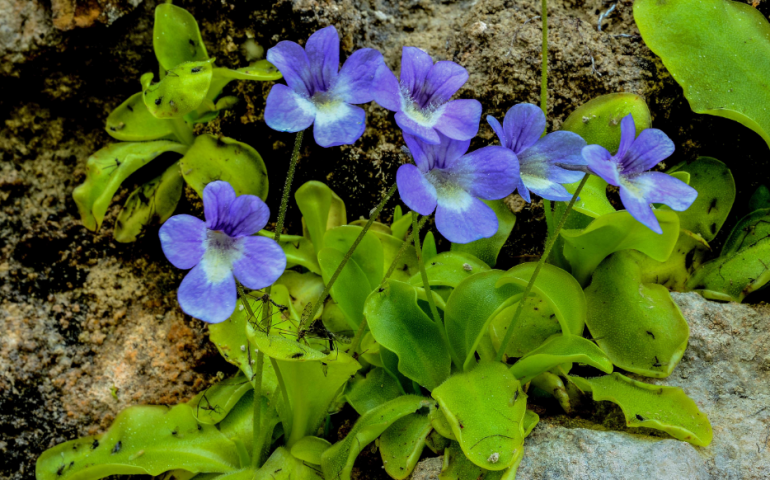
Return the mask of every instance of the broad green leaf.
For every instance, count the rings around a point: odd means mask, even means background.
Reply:
[[[399,258],[396,266],[390,278],[397,280],[406,282],[414,275],[419,272],[416,254],[414,248],[407,247]],[[403,244],[403,240],[387,234],[383,232],[375,230],[374,233],[380,240],[383,248],[384,262],[384,267],[385,271],[389,270],[391,265],[399,253]]]
[[[582,189],[578,199],[572,208],[578,213],[591,218],[597,218],[606,214],[614,213],[616,210],[608,200],[606,192],[608,183],[598,176],[591,175]],[[566,202],[556,202],[556,207],[554,211],[555,223],[559,220],[566,209]],[[564,185],[569,193],[574,194],[580,182]]]
[[[433,322],[417,303],[418,295],[416,288],[408,284],[391,279],[381,288],[373,292],[365,302],[364,313],[373,336],[381,346],[395,353],[399,357],[398,370],[408,378],[431,390],[438,386],[450,375],[451,359],[441,326]]]
[[[641,251],[657,261],[665,261],[673,250],[679,235],[679,218],[675,212],[661,209],[654,212],[663,230],[663,234],[657,234],[636,220],[626,211],[621,211],[604,215],[596,219],[587,227],[581,230],[562,230],[561,234],[565,242],[564,256],[571,266],[573,276],[583,285],[587,284],[594,270],[605,257],[620,250],[633,249]]]
[[[114,237],[116,241],[126,243],[135,241],[147,225],[155,219],[160,223],[164,223],[173,213],[181,196],[184,185],[178,163],[174,163],[164,171],[161,175],[138,187],[129,196],[115,223]]]
[[[426,398],[414,395],[406,395],[397,398],[370,411],[359,418],[345,438],[335,444],[323,453],[321,466],[326,479],[349,480],[355,459],[363,448],[380,435],[391,425],[402,417],[416,412],[422,409],[433,409],[433,402]]]
[[[516,218],[509,208],[503,200],[484,201],[496,214],[498,221],[498,231],[491,237],[478,240],[465,244],[451,244],[451,251],[470,253],[484,262],[488,265],[493,266],[496,264],[499,253],[503,247],[514,227]]]
[[[361,356],[368,363],[375,367],[384,367],[380,356],[380,346],[369,331],[363,337],[360,348]]]
[[[215,427],[197,422],[189,405],[181,404],[171,408],[164,406],[133,406],[122,411],[105,434],[68,441],[46,451],[39,457],[36,466],[36,478],[40,480],[76,480],[99,479],[110,475],[127,474],[159,475],[168,470],[181,469],[191,472],[230,472],[238,469],[239,459],[235,445]]]
[[[456,287],[463,280],[477,273],[491,270],[485,263],[469,253],[459,252],[442,252],[425,264],[425,268],[430,286],[441,286]],[[421,274],[417,272],[409,279],[409,283],[414,286],[422,287],[423,285]]]
[[[226,68],[214,68],[211,85],[208,97],[212,100],[217,97],[228,83],[234,80],[274,81],[283,77],[276,67],[266,60],[260,60],[251,65],[234,70]]]
[[[302,236],[281,234],[279,243],[287,259],[287,269],[297,265],[304,267],[316,274],[320,276],[321,272],[312,243],[306,238]],[[267,230],[259,230],[258,235],[274,239],[275,233]]]
[[[193,410],[193,414],[198,422],[211,425],[217,424],[224,419],[246,393],[253,390],[252,386],[247,377],[240,371],[235,377],[221,381],[209,387],[195,396],[188,403]]]
[[[698,157],[697,161],[677,167],[670,172],[679,173],[683,172],[691,174],[689,185],[698,190],[698,196],[693,204],[685,212],[677,212],[680,219],[680,228],[701,236],[708,242],[713,240],[727,218],[733,205],[736,193],[736,187],[731,171],[722,161],[709,157]]]
[[[423,240],[422,247],[422,251],[423,261],[427,263],[431,261],[437,254],[437,250],[435,242],[435,238],[432,231],[428,231]]]
[[[444,450],[449,447],[451,441],[447,438],[439,434],[435,429],[426,437],[425,444],[433,453],[438,454],[444,453]],[[448,424],[447,425],[447,429],[449,429]]]
[[[373,221],[370,226],[369,231],[373,233],[380,233],[388,235],[392,235],[392,230],[388,225],[381,223],[377,221]],[[352,225],[360,227],[364,227],[369,221],[360,216],[360,218],[349,223],[348,225]]]
[[[253,419],[254,408],[253,401],[253,390],[249,390],[240,400],[226,417],[219,424],[220,431],[237,445],[241,446],[243,450],[242,456],[247,460],[241,463],[241,467],[250,465],[254,449],[253,443],[254,439],[253,430],[254,426]],[[259,440],[262,446],[261,453],[261,460],[265,459],[269,453],[273,431],[280,421],[279,417],[274,406],[267,396],[261,396],[261,427],[259,435]]]
[[[367,298],[374,288],[370,285],[368,276],[353,258],[350,258],[345,265],[331,289],[330,294],[344,314],[351,329],[356,330],[358,326],[364,319],[364,305]],[[318,259],[323,275],[324,283],[328,284],[333,274],[344,259],[345,253],[332,248],[324,248],[318,254]]]
[[[291,454],[298,459],[314,465],[320,465],[322,454],[333,445],[325,439],[313,436],[306,436],[294,444],[291,449]]]
[[[367,231],[350,258],[354,260],[365,274],[370,286],[370,291],[379,285],[384,275],[384,252],[380,241],[374,233]],[[362,227],[350,225],[344,225],[327,230],[323,238],[324,249],[329,248],[336,249],[344,255],[349,251],[356,239],[362,231]],[[329,281],[325,276],[324,282]],[[332,276],[333,271],[327,274]]]
[[[209,58],[196,21],[192,15],[186,10],[168,3],[164,3],[157,6],[155,10],[155,20],[153,32],[153,45],[156,56],[163,69],[169,70],[184,62],[207,60]]]
[[[504,470],[512,465],[523,448],[524,433],[523,422],[526,410],[526,402],[527,396],[506,365],[496,362],[483,362],[469,372],[456,374],[432,392],[432,396],[436,399],[466,457],[476,465],[489,470]]]
[[[556,316],[564,334],[581,335],[585,326],[586,310],[586,300],[582,289],[575,279],[567,272],[552,265],[544,264],[538,275],[532,288],[532,293],[546,300]],[[518,285],[523,292],[529,282],[537,266],[535,262],[528,262],[514,267],[509,270],[500,278],[495,286],[500,287],[509,284]]]
[[[87,164],[86,181],[73,191],[73,198],[78,207],[84,227],[95,232],[100,226],[114,195],[124,180],[139,169],[162,154],[169,152],[183,154],[187,151],[187,147],[179,143],[168,141],[155,141],[143,143],[118,143],[110,145],[99,150],[89,157]]]
[[[295,200],[303,216],[304,226],[316,252],[320,252],[324,246],[323,241],[326,230],[346,224],[347,218],[345,205],[341,198],[326,185],[317,181],[308,181],[295,191]]]
[[[260,155],[250,146],[227,137],[219,138],[207,134],[196,137],[194,144],[180,161],[181,170],[186,182],[202,197],[203,190],[208,183],[217,180],[227,181],[234,189],[238,196],[246,194],[255,195],[263,199],[267,199],[268,187],[267,171]]]
[[[449,423],[441,409],[437,409],[432,411],[430,415],[431,423],[435,431],[445,438],[451,440],[456,440]]]
[[[108,134],[118,140],[130,142],[141,141],[148,141],[171,137],[174,133],[171,122],[157,118],[150,113],[143,101],[143,95],[141,91],[130,97],[109,114],[107,118],[105,127]]]
[[[572,362],[589,365],[606,373],[612,373],[613,369],[612,363],[605,353],[592,342],[580,336],[574,335],[556,335],[523,357],[511,367],[512,374],[523,384],[528,383],[532,378],[557,366],[565,363]]]
[[[707,298],[716,300],[741,302],[747,295],[764,287],[770,280],[770,245],[770,208],[753,212],[739,221],[726,242],[721,255],[717,258],[703,264],[695,271],[686,286],[688,290],[695,290]]]
[[[144,104],[152,115],[159,119],[180,119],[197,108],[204,100],[209,89],[213,69],[212,65],[213,61],[186,62],[168,70],[163,78],[158,83],[152,84],[153,77],[151,73],[144,74],[141,78]]]
[[[442,471],[437,478],[441,480],[515,480],[518,467],[524,453],[524,448],[520,449],[517,453],[517,457],[513,464],[507,470],[492,471],[486,470],[472,463],[465,455],[457,442],[451,442],[450,446],[444,453],[444,463]]]
[[[447,302],[444,320],[450,352],[455,363],[467,370],[475,363],[474,353],[481,338],[487,331],[489,323],[506,305],[518,300],[515,296],[523,291],[516,285],[507,285],[497,288],[497,283],[504,273],[498,269],[476,273],[461,281],[450,295]]]
[[[642,0],[634,3],[634,17],[644,41],[654,53],[661,57],[666,68],[683,89],[693,111],[732,119],[757,132],[766,142],[770,143],[770,112],[766,109],[770,96],[765,80],[770,74],[770,28],[763,14],[745,3],[722,0],[681,0],[663,3],[657,0]]]
[[[540,390],[554,397],[558,402],[564,411],[569,414],[572,410],[571,401],[566,387],[560,376],[551,372],[542,372],[531,380],[531,386]]]
[[[318,301],[324,289],[324,284],[322,278],[311,272],[301,273],[291,270],[286,270],[276,283],[285,285],[289,294],[288,298],[292,305],[295,312],[303,312],[307,305]],[[320,308],[315,318],[320,317],[324,308]]]
[[[686,395],[682,389],[675,387],[652,385],[633,380],[619,373],[614,373],[606,376],[591,378],[570,377],[582,391],[592,392],[594,401],[610,401],[620,406],[626,418],[627,425],[633,427],[646,427],[664,431],[673,437],[700,446],[710,445],[712,438],[712,430],[709,420],[698,408],[695,402]]]
[[[770,208],[770,191],[765,185],[761,185],[757,189],[752,195],[749,201],[748,208],[748,212],[753,212],[757,210]]]
[[[245,477],[232,480],[323,480],[321,473],[315,468],[307,465],[301,460],[293,456],[287,448],[282,447],[278,447],[271,455],[262,467],[257,472],[249,471],[250,476]],[[216,480],[231,480],[220,477]]]
[[[578,134],[589,144],[599,144],[611,152],[617,152],[620,142],[620,121],[629,114],[633,116],[635,123],[637,137],[643,130],[651,127],[651,117],[649,109],[643,97],[630,93],[612,93],[599,96],[582,105],[572,112],[561,126],[561,130],[571,131]]]
[[[642,282],[659,284],[673,291],[686,291],[686,285],[691,275],[703,262],[710,249],[702,238],[682,229],[673,251],[667,260],[663,262],[656,261],[642,253],[630,250],[626,251],[633,256],[641,268],[642,274]]]
[[[401,388],[404,393],[420,393],[420,388],[414,388],[414,381],[406,377],[399,369],[399,358],[397,354],[380,345],[379,353],[383,369],[394,379],[401,385]]]
[[[357,375],[348,385],[346,393],[347,402],[354,408],[360,416],[375,408],[391,400],[400,396],[404,393],[398,381],[395,379],[382,368],[373,368],[365,376]]]
[[[552,307],[546,299],[536,295],[530,295],[523,307],[516,325],[511,324],[523,292],[522,288],[515,302],[501,310],[492,318],[488,328],[489,336],[483,338],[478,347],[479,355],[483,358],[492,359],[501,346],[508,328],[515,328],[505,353],[510,358],[520,358],[539,346],[552,336],[562,332],[562,328]],[[488,339],[491,350],[491,354],[482,353],[485,339]]]
[[[410,476],[421,456],[428,435],[432,430],[430,418],[427,412],[423,413],[417,412],[403,417],[392,424],[381,436],[379,440],[379,445],[385,471],[392,479],[403,480]]]
[[[642,375],[660,378],[667,377],[681,359],[686,348],[689,335],[689,328],[677,305],[671,299],[668,289],[660,285],[643,283],[641,269],[630,252],[619,252],[606,259],[596,270],[591,284],[585,291],[588,308],[587,324],[594,339],[615,365],[628,371]]]
[[[524,422],[524,427],[525,437],[528,436],[535,427],[539,422],[539,415],[536,413],[528,409],[525,413]]]
[[[411,212],[406,212],[398,218],[394,217],[394,221],[391,225],[392,235],[397,238],[401,240],[405,240],[408,232],[412,225],[412,216]]]

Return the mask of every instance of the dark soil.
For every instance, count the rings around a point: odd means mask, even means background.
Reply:
[[[130,189],[122,187],[98,234],[83,229],[70,193],[84,178],[86,157],[112,140],[102,129],[107,113],[140,88],[139,75],[157,68],[151,38],[154,2],[148,0],[111,24],[58,32],[56,42],[31,50],[23,62],[2,68],[0,107],[0,249],[0,318],[4,328],[0,345],[0,478],[32,479],[35,459],[43,450],[72,437],[104,431],[119,410],[135,403],[173,403],[184,401],[213,381],[218,371],[231,372],[208,341],[205,325],[182,314],[176,304],[175,291],[183,275],[162,257],[155,225],[134,245],[112,241],[112,224]],[[342,36],[343,58],[357,47],[379,48],[392,68],[398,67],[401,45],[418,45],[437,59],[452,59],[469,69],[470,79],[458,96],[479,98],[486,114],[501,118],[515,102],[539,102],[540,48],[539,2],[514,0],[438,1],[421,0],[262,1],[234,0],[175,1],[191,11],[198,20],[209,52],[221,66],[238,67],[248,64],[240,47],[250,37],[266,48],[283,39],[303,42],[315,29],[334,23]],[[770,184],[766,144],[754,133],[730,120],[692,114],[679,88],[657,58],[644,45],[632,20],[631,0],[622,0],[599,33],[597,16],[613,3],[599,0],[552,0],[549,10],[549,122],[555,129],[574,108],[600,94],[623,91],[644,95],[651,107],[655,126],[670,134],[678,148],[669,165],[706,155],[720,158],[732,168],[739,189],[733,214],[724,227],[722,237],[745,212],[749,196],[759,184]],[[306,140],[293,189],[312,179],[327,182],[346,202],[350,221],[367,214],[394,181],[402,160],[400,135],[390,113],[373,104],[366,107],[369,129],[356,145],[325,150]],[[267,83],[235,82],[227,88],[243,101],[204,129],[249,143],[263,155],[272,182],[267,204],[276,212],[294,136],[272,131],[263,122],[264,99],[271,86]],[[512,198],[519,218],[497,266],[507,268],[540,253],[545,235],[542,201],[524,205]],[[492,130],[483,122],[471,148],[493,143]],[[298,233],[301,229],[298,209],[289,209],[287,232]],[[200,215],[200,202],[184,200],[179,209]],[[362,459],[379,475],[373,453],[366,451]],[[394,201],[383,214],[383,222],[391,218]]]

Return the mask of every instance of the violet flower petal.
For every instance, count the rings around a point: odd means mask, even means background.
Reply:
[[[431,67],[425,81],[424,90],[426,98],[425,105],[438,105],[443,104],[450,100],[453,95],[465,84],[469,77],[467,70],[461,66],[451,61],[440,61]]]
[[[398,111],[395,115],[395,119],[397,124],[405,134],[410,134],[418,138],[427,143],[434,144],[440,144],[440,139],[439,134],[434,128],[420,124],[411,118],[403,111]]]
[[[264,117],[268,126],[274,130],[285,132],[298,132],[304,130],[313,124],[316,114],[316,107],[311,101],[281,83],[273,85],[267,98]]]
[[[447,170],[452,181],[462,188],[472,196],[488,200],[495,200],[503,198],[512,193],[518,184],[519,172],[519,164],[516,156],[511,150],[501,146],[487,146],[464,155]]]
[[[532,202],[531,201],[531,197],[530,192],[524,183],[520,178],[517,187],[517,191],[522,198],[528,203]]]
[[[497,119],[491,115],[487,115],[486,120],[497,136],[500,142],[501,146],[509,148],[507,138],[503,127]]]
[[[270,215],[269,209],[265,203],[258,197],[253,195],[241,195],[235,199],[230,206],[227,224],[223,229],[225,233],[231,237],[240,237],[255,234],[266,226]]]
[[[305,46],[305,50],[309,61],[310,71],[313,77],[315,87],[315,91],[328,91],[337,77],[339,68],[339,36],[334,26],[328,26],[313,33],[309,38]]]
[[[233,262],[233,272],[238,281],[250,289],[263,289],[273,284],[284,272],[287,263],[285,254],[280,246],[273,239],[259,236],[249,236],[241,239],[242,256],[237,260]]]
[[[319,109],[316,115],[313,132],[316,143],[322,147],[329,147],[353,143],[360,138],[365,129],[365,112],[362,108],[339,101]]]
[[[449,168],[453,163],[467,152],[470,144],[470,140],[454,140],[439,134],[439,144],[430,144],[420,140],[419,138],[405,133],[403,137],[419,169],[424,173],[434,168]]]
[[[582,155],[582,150],[586,143],[580,136],[571,132],[560,131],[551,133],[536,141],[536,143],[519,154],[519,158],[522,181],[527,189],[547,199],[554,201],[564,201],[564,195],[568,195],[567,199],[571,198],[571,194],[567,194],[561,184],[577,182],[585,175],[579,171],[565,170],[558,165],[584,165],[586,162]]]
[[[626,175],[641,173],[650,169],[673,154],[675,147],[673,142],[663,131],[656,129],[644,129],[629,147],[623,157],[617,156],[620,160],[621,173]]]
[[[194,267],[183,279],[178,290],[178,302],[183,311],[193,317],[209,323],[219,323],[228,319],[234,311],[237,298],[235,279],[229,269],[215,284],[210,281],[206,272],[206,261],[205,256],[203,261]]]
[[[638,221],[658,234],[662,234],[662,230],[657,219],[654,214],[647,200],[641,197],[636,196],[633,191],[621,185],[619,193],[622,202],[627,211]]]
[[[582,149],[582,155],[586,161],[588,167],[592,173],[600,177],[612,185],[616,186],[620,186],[620,178],[618,169],[618,165],[613,159],[609,151],[598,145],[593,144],[587,146]]]
[[[195,217],[184,214],[171,216],[161,227],[159,233],[162,250],[171,264],[180,269],[189,269],[198,264],[204,255],[207,229],[203,221]]]
[[[315,83],[310,68],[309,60],[305,51],[301,46],[294,42],[288,41],[281,41],[273,47],[268,50],[266,59],[275,66],[281,73],[288,86],[297,93],[306,97],[310,97],[315,91]]]
[[[636,129],[634,120],[632,114],[627,114],[621,121],[621,138],[618,150],[615,155],[616,158],[620,158],[624,157],[629,148],[633,143],[636,136]]]
[[[370,48],[365,48],[356,51],[346,60],[341,69],[334,85],[331,90],[333,97],[350,104],[363,104],[374,100],[373,83],[375,73],[383,63],[382,53]]]
[[[640,174],[623,177],[621,181],[621,187],[625,187],[629,194],[650,203],[662,203],[677,211],[683,211],[688,209],[698,196],[697,190],[678,179],[670,175],[660,172],[648,172]]]
[[[498,230],[498,220],[493,210],[479,199],[473,197],[465,191],[458,189],[450,196],[441,196],[438,201],[435,218],[436,226],[439,232],[448,240],[453,243],[468,243],[483,238],[492,237]]]
[[[402,50],[400,77],[400,84],[407,90],[410,95],[412,100],[417,102],[421,107],[425,105],[420,103],[423,85],[430,70],[434,64],[430,55],[416,47],[404,46]]]
[[[435,129],[439,131],[448,137],[457,140],[469,140],[476,136],[478,132],[482,109],[481,103],[474,99],[460,99],[450,101],[444,105],[442,114],[435,125]]]
[[[236,194],[232,186],[227,181],[215,181],[206,185],[203,192],[203,200],[204,212],[207,228],[211,230],[221,230],[228,224],[231,205],[236,198]]]
[[[435,210],[437,203],[437,193],[435,188],[425,177],[416,166],[410,164],[400,165],[397,171],[397,183],[400,197],[403,202],[412,210],[417,212],[422,215],[429,215]]]
[[[399,81],[390,69],[383,63],[377,68],[372,85],[372,92],[375,102],[382,107],[388,110],[398,112],[401,108],[401,94]]]
[[[507,147],[511,149],[518,155],[524,150],[535,144],[542,135],[545,130],[546,124],[546,119],[541,109],[532,104],[524,103],[515,105],[509,109],[504,118],[503,125],[506,136]]]

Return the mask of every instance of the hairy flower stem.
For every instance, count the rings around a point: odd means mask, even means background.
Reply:
[[[377,218],[388,201],[394,194],[398,188],[395,182],[378,205],[370,214],[370,218],[364,226],[337,268],[326,285],[318,300],[313,304],[312,309],[309,314],[303,313],[301,320],[301,325],[307,325],[315,316],[320,308],[324,303],[329,294],[331,289],[348,261],[351,257],[376,218]]]
[[[511,340],[514,328],[522,312],[524,306],[539,273],[547,259],[560,231],[563,227],[570,212],[581,191],[590,175],[585,174],[561,217],[557,226],[553,234],[548,240],[543,253],[526,287],[507,330],[496,356],[496,361],[502,361],[502,358]]]
[[[254,377],[254,403],[253,422],[254,448],[252,462],[254,468],[261,468],[261,448],[260,442],[262,382],[264,359],[264,354],[260,349],[257,353],[256,363],[257,367]],[[299,157],[304,131],[299,131],[296,136],[295,143],[286,178],[275,232],[274,239],[278,244],[283,229],[291,186]],[[268,335],[271,327],[272,307],[269,297],[271,290],[271,286],[265,289],[266,296],[264,301],[261,324],[264,331]],[[285,389],[279,376],[279,383],[285,394]],[[248,306],[248,301],[244,298],[243,302]],[[241,290],[242,298],[244,292]]]
[[[412,212],[413,235],[415,250],[422,279],[423,285],[434,322],[439,326],[441,323],[441,319],[438,313],[432,293],[424,263],[419,233],[419,227],[417,217],[417,212]]]
[[[403,255],[411,244],[414,232],[412,231],[405,239],[395,256],[379,287],[382,288],[386,282],[393,273],[398,265],[398,261]],[[350,345],[345,353],[356,352],[362,339],[367,326],[365,317],[359,326],[353,339]],[[421,218],[418,224],[418,231],[427,222],[428,218],[427,216]]]
[[[542,0],[541,7],[542,29],[542,43],[541,76],[541,108],[545,116],[547,116],[547,100],[548,96],[547,89],[547,78],[548,56],[548,33],[547,10],[547,0]]]

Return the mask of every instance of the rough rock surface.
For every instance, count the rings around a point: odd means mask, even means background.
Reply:
[[[541,479],[558,480],[591,479],[615,480],[680,479],[757,480],[770,478],[770,334],[770,308],[711,302],[694,293],[673,293],[673,298],[680,307],[691,329],[690,341],[683,360],[670,377],[665,379],[636,378],[650,383],[680,387],[696,402],[701,410],[708,415],[714,431],[714,440],[709,447],[694,447],[678,440],[642,435],[640,429],[628,429],[624,432],[564,427],[558,419],[544,419],[525,441],[525,456],[516,475],[519,480]],[[412,479],[434,480],[438,478],[435,468],[437,460],[423,460]]]
[[[83,229],[70,193],[84,179],[87,156],[110,142],[102,124],[110,111],[139,89],[138,76],[157,67],[152,51],[152,17],[157,0],[0,0],[0,149],[0,325],[5,327],[0,338],[0,478],[30,479],[36,457],[47,448],[67,439],[104,430],[120,409],[135,403],[172,403],[188,399],[211,382],[218,371],[230,371],[208,341],[204,325],[180,314],[174,295],[182,276],[165,261],[157,241],[157,225],[135,244],[123,245],[112,241],[112,224],[132,185],[121,189],[98,234]],[[382,50],[390,66],[397,69],[402,45],[417,45],[438,59],[454,59],[469,69],[470,81],[458,95],[479,98],[486,113],[501,117],[514,102],[538,102],[540,58],[539,2],[512,0],[279,0],[275,2],[240,0],[175,0],[198,19],[207,48],[219,65],[237,68],[248,64],[241,47],[248,38],[267,48],[284,39],[303,42],[315,29],[334,23],[342,36],[343,59],[355,48],[372,47]],[[623,90],[646,96],[656,125],[671,134],[677,145],[676,162],[708,154],[729,162],[739,183],[739,206],[766,177],[766,144],[757,136],[731,120],[692,114],[674,81],[639,38],[631,13],[632,0],[621,0],[599,33],[597,17],[611,5],[604,0],[550,0],[549,122],[556,128],[573,108],[596,95]],[[351,220],[367,213],[394,180],[402,143],[391,114],[374,105],[366,106],[368,131],[355,146],[324,150],[307,141],[293,188],[310,179],[328,182],[346,202]],[[293,136],[268,130],[263,121],[264,99],[271,85],[257,82],[232,82],[227,91],[243,100],[203,130],[251,143],[265,158],[272,186],[267,203],[276,210]],[[523,205],[518,200],[517,223],[501,257],[501,269],[540,253],[545,232],[541,202]],[[492,132],[483,121],[472,149],[492,142]],[[183,200],[177,212],[201,215],[200,202]],[[297,209],[289,209],[287,231],[301,231]],[[386,476],[374,468],[365,475],[370,480]],[[766,410],[751,421],[767,421]]]

